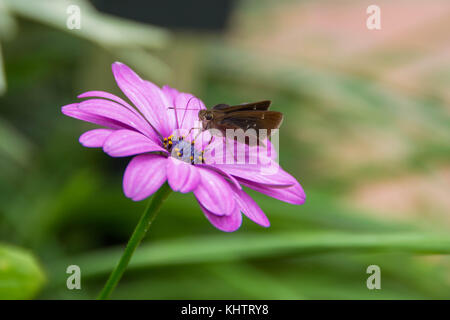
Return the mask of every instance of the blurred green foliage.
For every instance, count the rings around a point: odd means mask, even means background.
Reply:
[[[28,252],[22,249],[2,244],[0,246],[0,299],[26,299],[33,298],[42,286],[45,280],[44,273],[34,257]]]
[[[166,31],[99,15],[89,7],[86,27],[79,33],[65,29],[64,1],[60,7],[49,1],[9,1],[1,0],[0,14],[7,15],[16,35],[1,41],[8,89],[0,99],[0,241],[8,244],[0,246],[0,298],[74,299],[95,297],[115,264],[144,207],[125,198],[121,189],[122,175],[128,159],[109,158],[99,150],[85,149],[76,141],[79,135],[92,126],[63,116],[59,107],[74,101],[77,94],[87,90],[105,90],[123,96],[114,84],[109,64],[117,60],[128,63],[146,78],[193,92],[209,105],[221,102],[235,103],[268,98],[287,116],[280,137],[280,163],[301,182],[307,193],[307,204],[297,207],[251,192],[268,216],[273,226],[265,229],[245,220],[241,229],[233,234],[224,234],[213,228],[205,218],[192,195],[172,194],[164,205],[147,238],[137,252],[112,298],[131,299],[312,299],[399,299],[441,299],[450,297],[449,264],[450,238],[446,224],[426,213],[423,218],[400,221],[373,218],[361,209],[342,200],[362,182],[409,173],[421,172],[449,162],[449,117],[439,101],[409,96],[392,88],[381,86],[369,78],[281,58],[272,58],[237,46],[218,36],[175,33],[170,36]],[[406,151],[392,161],[366,161],[357,166],[349,166],[331,150],[362,132],[383,132],[386,137],[401,141]],[[81,266],[82,290],[67,290],[66,285],[66,267],[73,264]],[[382,269],[382,290],[368,290],[366,268],[374,263]],[[240,7],[244,15],[259,4],[254,1]],[[28,249],[31,255],[9,244]],[[0,89],[6,88],[0,75]],[[32,257],[37,256],[42,268]]]

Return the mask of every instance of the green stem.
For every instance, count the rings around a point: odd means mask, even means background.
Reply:
[[[134,252],[144,237],[148,229],[155,217],[165,199],[167,198],[171,191],[170,187],[166,183],[153,195],[152,199],[148,204],[141,217],[133,233],[130,238],[126,247],[118,263],[114,269],[102,290],[97,299],[102,300],[108,299],[108,298],[118,283],[126,269]]]

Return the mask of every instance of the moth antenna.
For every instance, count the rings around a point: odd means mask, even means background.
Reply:
[[[189,104],[193,98],[195,98],[193,95],[188,101],[186,105],[186,109],[184,110],[189,110]],[[181,122],[183,125],[184,121],[186,115],[186,112],[184,112],[182,121]],[[198,110],[196,109],[191,109],[194,110]]]
[[[180,128],[178,121],[177,110],[176,112],[177,108],[173,108],[174,110],[175,115],[176,123],[177,128]]]
[[[172,107],[168,107],[167,109],[175,109],[186,110],[197,111],[201,109],[189,109]]]
[[[202,109],[189,109],[181,108],[171,107],[167,107],[167,109],[173,109],[186,110],[197,111]]]

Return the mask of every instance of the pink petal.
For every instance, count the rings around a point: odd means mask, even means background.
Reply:
[[[123,182],[123,188],[125,195],[135,201],[139,201],[148,197],[161,187],[166,180],[166,163],[167,159],[160,155],[147,154],[143,155],[139,155],[133,158],[128,165],[125,171]]]
[[[212,136],[210,132],[208,131],[202,131],[201,125],[202,124],[198,123],[198,127],[194,127],[193,131],[189,129],[191,132],[185,139],[189,141],[190,141],[194,140],[195,146],[196,149],[200,150],[204,150],[208,145],[208,144],[213,143],[214,140],[211,140]]]
[[[147,137],[140,133],[135,131],[129,130],[118,130],[111,134],[105,142],[103,146],[103,150],[109,155],[113,157],[123,157],[149,152],[162,152],[167,153],[167,151],[159,145],[154,142]]]
[[[200,176],[199,169],[192,165],[183,161],[176,159],[170,156],[167,162],[167,174],[168,182],[170,186],[174,191],[178,191],[182,193],[192,192],[197,187],[200,182]]]
[[[175,100],[178,94],[180,94],[178,90],[167,85],[162,86],[162,90],[166,96],[167,100],[169,101],[172,106],[175,106]]]
[[[215,138],[212,143],[207,146],[204,154],[205,162],[233,176],[241,178],[258,183],[270,186],[284,187],[293,185],[297,182],[293,177],[281,168],[278,163],[267,154],[267,149],[260,147],[251,147],[241,143],[237,143],[232,140],[224,138]]]
[[[215,166],[228,173],[236,177],[246,179],[246,180],[270,186],[293,186],[296,182],[295,178],[285,171],[275,162],[271,161],[269,166],[264,166],[256,164],[215,164]]]
[[[129,129],[129,127],[121,122],[100,116],[96,115],[83,111],[78,108],[79,103],[67,105],[62,107],[62,113],[70,117],[99,125],[113,129]]]
[[[196,120],[198,120],[198,110],[203,109],[207,109],[202,101],[191,94],[179,92],[179,91],[166,85],[162,89],[167,99],[171,105],[169,111],[169,116],[174,119],[177,128],[183,128],[189,130],[193,128]]]
[[[243,213],[250,219],[261,226],[268,227],[270,226],[270,222],[264,213],[254,200],[243,190],[235,190],[236,202],[240,209],[242,213]]]
[[[276,170],[278,166],[275,160],[276,156],[276,152],[269,140],[267,147],[257,146],[253,146],[251,147],[243,143],[239,143],[231,139],[225,137],[219,138],[215,137],[214,141],[205,149],[209,150],[205,153],[210,153],[210,149],[212,151],[218,149],[218,150],[222,149],[222,157],[215,156],[212,160],[217,163],[222,164],[245,164],[243,165],[252,164],[250,165],[257,164],[267,168],[268,169]]]
[[[78,104],[78,108],[82,111],[89,113],[93,115],[100,116],[109,119],[114,120],[138,131],[141,132],[150,138],[155,142],[160,140],[156,133],[148,123],[141,116],[136,114],[132,112],[126,108],[114,102],[108,100],[100,99],[89,99],[82,102]]]
[[[142,80],[134,71],[127,66],[119,62],[115,62],[112,66],[112,70],[117,83],[120,88],[129,99],[152,125],[163,137],[167,137],[171,134],[175,127],[175,123],[168,116],[168,109],[171,105],[163,91],[151,82]]]
[[[234,193],[227,181],[219,174],[215,172],[205,168],[198,167],[198,170],[201,176],[201,180],[194,192],[194,194],[199,202],[206,209],[217,215],[230,215],[235,208]]]
[[[252,153],[256,153],[261,157],[267,157],[274,160],[278,157],[277,152],[273,144],[270,140],[265,140],[265,142],[266,146],[256,145],[258,146],[247,146],[247,150],[246,152]]]
[[[219,216],[209,211],[200,203],[200,207],[204,213],[206,217],[210,222],[210,223],[218,229],[225,232],[233,232],[237,230],[241,226],[242,220],[242,216],[239,210],[235,208],[230,215],[223,216]]]
[[[226,163],[226,159],[233,159],[226,147],[226,139],[222,137],[214,136],[209,131],[203,131],[195,141],[195,145],[199,144],[203,146],[204,156],[204,162],[210,165],[216,166],[216,164],[221,164]],[[209,134],[210,139],[207,140]]]
[[[177,124],[179,128],[184,128],[188,130],[194,127],[195,121],[198,121],[198,111],[206,108],[202,101],[191,94],[181,93],[176,96],[174,107],[176,109],[170,109],[170,111],[174,116],[176,115],[178,120]]]
[[[298,182],[294,185],[290,187],[272,187],[256,183],[242,179],[238,178],[238,180],[241,184],[259,192],[288,203],[300,205],[305,202],[306,196],[301,186]]]
[[[217,167],[211,165],[205,164],[196,164],[196,166],[207,168],[216,172],[220,174],[229,180],[236,188],[241,189],[243,189],[242,188],[236,178],[235,178],[231,175]]]
[[[137,113],[136,109],[134,108],[129,104],[125,101],[119,97],[113,94],[107,92],[101,91],[89,91],[78,95],[78,98],[85,98],[92,97],[97,98],[99,97],[111,100],[116,102],[124,106],[134,113]]]
[[[101,147],[102,147],[105,141],[114,131],[115,130],[105,129],[94,129],[84,133],[80,136],[79,141],[83,146],[92,148]]]
[[[208,131],[201,131],[201,126],[195,133],[196,136],[194,136],[195,140],[195,147],[199,149],[200,150],[204,150],[211,142],[212,144],[214,143],[214,139],[210,132]],[[191,130],[194,131],[196,130]]]

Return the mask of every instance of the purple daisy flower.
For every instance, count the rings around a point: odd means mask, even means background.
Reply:
[[[161,88],[150,82],[142,79],[126,65],[116,62],[111,66],[117,84],[136,108],[117,96],[103,91],[91,91],[81,94],[77,98],[90,98],[83,101],[61,107],[65,115],[105,127],[88,131],[81,135],[79,141],[84,147],[103,148],[104,152],[113,157],[124,157],[133,156],[125,171],[123,182],[124,195],[135,201],[143,200],[151,195],[167,182],[173,190],[183,193],[193,192],[202,210],[209,221],[217,228],[223,231],[230,232],[237,230],[242,222],[242,213],[257,224],[266,227],[270,225],[269,220],[257,204],[241,187],[244,186],[285,202],[301,205],[305,202],[305,194],[300,184],[276,163],[276,154],[268,140],[267,147],[268,151],[260,152],[262,148],[245,146],[244,151],[247,157],[257,154],[258,160],[255,164],[235,163],[216,161],[218,157],[210,156],[215,152],[209,152],[217,141],[225,140],[213,137],[206,131],[194,134],[193,129],[198,128],[198,110],[206,109],[202,101],[190,94],[181,92],[167,86]],[[268,174],[263,168],[275,168],[272,174]]]

